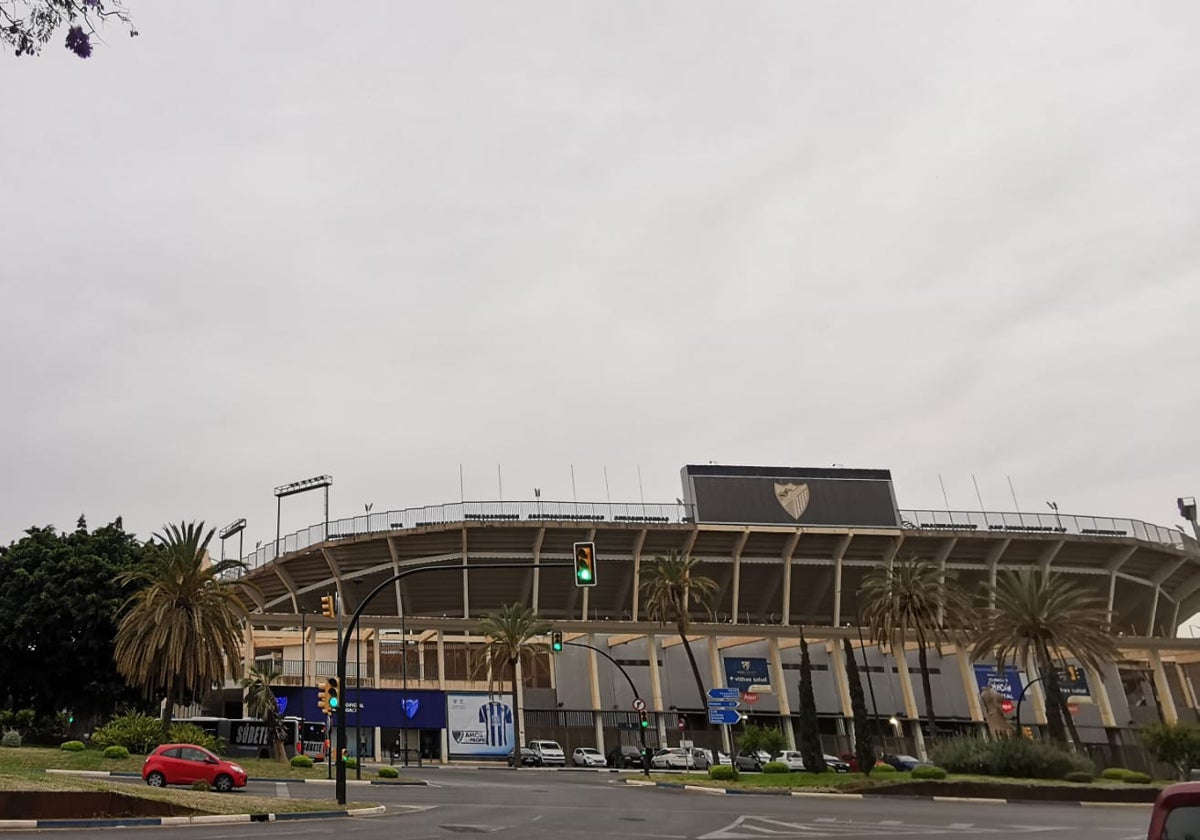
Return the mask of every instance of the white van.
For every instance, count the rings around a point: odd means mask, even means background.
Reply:
[[[550,740],[533,740],[528,743],[528,748],[537,756],[541,766],[548,766],[555,765],[562,766],[566,765],[565,753],[558,742]]]

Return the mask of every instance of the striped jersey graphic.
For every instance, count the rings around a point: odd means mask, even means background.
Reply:
[[[513,716],[510,706],[504,703],[496,701],[492,701],[480,706],[478,721],[486,725],[488,746],[508,746],[508,725],[513,724]]]

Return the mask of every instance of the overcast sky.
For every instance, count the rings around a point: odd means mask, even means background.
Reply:
[[[141,37],[111,27],[92,59],[82,62],[54,41],[39,59],[0,58],[0,543],[38,523],[70,527],[82,511],[94,527],[117,515],[144,537],[168,521],[249,519],[248,545],[274,536],[275,484],[331,473],[333,516],[458,500],[460,463],[468,499],[496,499],[499,463],[505,498],[570,498],[573,463],[579,499],[614,500],[637,501],[639,465],[647,501],[674,501],[685,462],[891,468],[902,507],[943,507],[940,473],[953,508],[978,509],[973,474],[988,510],[1011,510],[1010,476],[1022,508],[1135,517],[1174,527],[1176,495],[1199,494],[1200,242],[1200,6],[1195,3],[585,2],[166,3],[128,0]],[[309,493],[284,505],[285,532],[320,520],[320,497]]]

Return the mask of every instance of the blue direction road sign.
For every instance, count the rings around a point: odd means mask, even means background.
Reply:
[[[731,709],[736,708],[738,704],[738,700],[726,700],[708,699],[707,703],[708,709]]]
[[[741,695],[741,690],[737,687],[730,687],[726,688],[720,687],[714,687],[707,690],[707,695],[710,699],[717,700],[739,700]]]
[[[714,724],[737,724],[740,720],[740,715],[735,709],[715,708],[710,708],[708,714],[709,723]]]

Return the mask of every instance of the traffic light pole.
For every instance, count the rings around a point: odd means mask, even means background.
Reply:
[[[337,648],[337,673],[339,686],[346,685],[346,666],[350,637],[354,632],[365,609],[377,595],[384,591],[389,585],[416,574],[444,571],[460,573],[480,570],[505,569],[526,569],[571,568],[575,565],[573,561],[552,561],[540,563],[514,562],[491,563],[481,566],[459,565],[430,566],[408,569],[389,576],[374,588],[358,605],[342,635],[342,614],[339,609],[339,638]],[[347,802],[346,787],[346,766],[339,753],[336,769],[335,794],[338,803],[344,806]],[[346,718],[344,697],[342,697],[335,711],[337,743],[340,752],[346,736]]]
[[[564,641],[563,644],[567,646],[574,646],[586,648],[600,654],[610,661],[620,671],[627,681],[634,697],[641,698],[633,681],[623,666],[608,653],[592,645],[580,642],[570,642]],[[647,752],[646,727],[639,726],[640,739],[643,759],[643,774],[649,778],[650,770]]]

